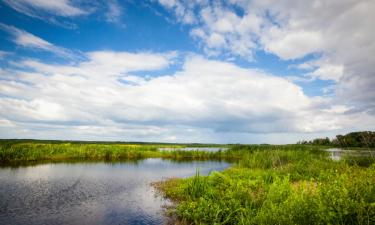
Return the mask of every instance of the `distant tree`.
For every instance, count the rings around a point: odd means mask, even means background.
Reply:
[[[331,143],[330,139],[327,137],[325,138],[317,138],[312,141],[312,144],[315,145],[330,145]]]
[[[305,140],[300,140],[302,141],[298,141],[297,144],[305,145],[310,143],[309,142]]]
[[[355,132],[349,133],[345,135],[337,135],[336,138],[333,142],[334,145],[341,147],[365,147],[374,148],[375,146],[375,132],[369,131],[364,131],[360,132]]]
[[[298,142],[298,144],[324,145],[328,145],[340,147],[358,147],[375,148],[375,132],[369,131],[362,131],[360,132],[352,132],[345,135],[337,135],[335,139],[331,140],[328,137],[324,138],[317,138],[311,141],[307,141],[303,140]]]

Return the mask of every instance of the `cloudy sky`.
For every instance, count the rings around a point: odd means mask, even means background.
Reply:
[[[143,1],[97,0],[0,0],[0,138],[16,138],[184,142],[251,143],[293,143],[299,140],[328,136],[361,130],[374,130],[375,126],[375,21],[375,1],[371,0],[252,0],[209,1],[203,0],[147,0]]]

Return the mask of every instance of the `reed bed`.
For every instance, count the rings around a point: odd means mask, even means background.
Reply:
[[[184,224],[278,224],[304,224],[308,225],[315,224],[375,224],[375,161],[363,163],[364,158],[357,162],[345,159],[337,162],[328,158],[325,152],[313,150],[299,150],[293,147],[289,149],[285,148],[280,149],[273,147],[267,150],[264,148],[251,151],[245,146],[242,159],[232,167],[222,172],[213,172],[207,176],[202,176],[198,173],[193,177],[185,179],[172,179],[160,182],[155,187],[166,197],[175,201],[175,207],[169,209],[169,214],[176,218],[175,223]],[[236,151],[242,151],[236,147]]]
[[[161,151],[158,149],[161,147],[165,147],[165,145],[135,144],[107,143],[55,142],[34,142],[4,141],[0,143],[0,163],[4,164],[19,161],[59,161],[76,159],[77,160],[118,160],[133,159],[156,158],[162,158],[178,160],[204,160],[213,159],[217,160],[230,159],[236,159],[240,157],[242,153],[229,151],[208,152],[196,150],[190,151],[179,150],[184,146],[178,145],[169,145],[175,150]]]

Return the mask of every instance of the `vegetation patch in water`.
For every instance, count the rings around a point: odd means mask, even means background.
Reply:
[[[225,151],[209,152],[196,150],[190,151],[178,150],[182,146],[174,145],[168,145],[175,147],[177,150],[165,151],[159,151],[159,147],[165,147],[165,145],[151,144],[108,143],[96,143],[74,142],[56,142],[24,141],[0,141],[0,163],[9,163],[17,161],[41,161],[45,160],[54,161],[58,161],[75,159],[79,160],[115,160],[132,159],[155,158],[162,158],[178,160],[198,160],[215,159],[219,160],[226,159],[232,159],[239,158],[241,154],[234,151]]]

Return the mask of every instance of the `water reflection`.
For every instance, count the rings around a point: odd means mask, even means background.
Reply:
[[[205,175],[213,170],[221,170],[230,165],[226,162],[208,161],[175,162],[170,160],[154,159],[146,159],[133,162],[118,162],[52,163],[23,167],[8,167],[0,169],[0,224],[162,224],[164,218],[162,212],[161,205],[169,203],[165,200],[155,196],[154,190],[149,184],[154,181],[161,180],[168,177],[185,177],[194,175],[197,168]]]
[[[375,157],[375,152],[370,150],[346,150],[338,148],[331,148],[326,150],[328,152],[331,159],[336,161],[340,160],[344,157]]]
[[[161,147],[163,148],[159,148],[159,150],[164,151],[172,151],[176,150],[185,151],[200,151],[213,152],[224,151],[228,149],[227,147],[185,147],[181,148],[165,147]]]

